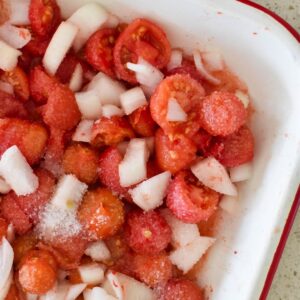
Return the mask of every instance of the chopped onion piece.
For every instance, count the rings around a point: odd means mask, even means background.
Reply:
[[[140,87],[136,87],[134,88],[129,90],[121,94],[120,97],[121,105],[126,115],[128,115],[140,107],[147,105],[147,101],[145,95],[143,91]]]
[[[26,299],[29,300],[38,300],[39,296],[34,294],[27,293],[26,295]]]
[[[6,180],[3,180],[0,176],[0,194],[7,194],[11,189],[11,187],[4,181]]]
[[[239,166],[232,168],[229,170],[231,182],[239,182],[247,180],[251,178],[252,174],[252,163],[246,163]]]
[[[83,283],[79,283],[81,284],[75,284],[70,286],[67,294],[64,300],[73,300],[77,299],[85,289],[87,286],[87,284]]]
[[[170,227],[172,231],[172,243],[176,248],[179,247],[185,246],[191,243],[197,239],[200,235],[198,227],[196,224],[189,224],[185,223],[178,219],[171,213],[169,209],[164,209],[160,210],[161,215],[165,218]]]
[[[6,297],[9,291],[11,285],[13,281],[13,271],[11,271],[8,278],[5,282],[3,280],[5,279],[1,277],[0,280],[0,299],[2,300],[6,299]],[[3,282],[3,287],[2,285]],[[2,277],[2,274],[1,275]]]
[[[76,93],[75,96],[78,107],[84,119],[95,120],[101,117],[102,113],[102,105],[99,96],[95,90],[87,90],[89,91],[80,92]]]
[[[43,64],[45,68],[50,74],[54,75],[67,53],[71,47],[78,32],[78,27],[69,22],[62,22],[57,29],[52,38],[45,53],[43,60]]]
[[[9,23],[15,25],[29,25],[30,23],[29,16],[29,12],[30,0],[8,0],[8,2],[10,6],[10,14]]]
[[[144,138],[146,139],[146,143],[149,150],[150,155],[153,154],[155,145],[155,141],[154,137],[146,137],[148,138]]]
[[[103,23],[103,28],[113,28],[117,27],[120,22],[120,21],[118,17],[112,14],[109,14],[108,18],[104,24]]]
[[[237,196],[237,189],[232,183],[226,170],[223,165],[220,164],[215,158],[209,157],[198,162],[194,165],[191,168],[192,173],[197,177],[199,181],[203,183],[206,186],[220,193],[232,196]]]
[[[73,135],[72,140],[75,141],[80,142],[84,142],[91,143],[92,129],[94,122],[95,121],[87,120],[82,120],[77,126],[77,127],[74,134]]]
[[[209,73],[205,68],[203,64],[201,56],[199,52],[200,51],[195,50],[193,54],[194,58],[194,62],[197,69],[202,76],[208,81],[215,85],[216,85],[220,84],[220,80]]]
[[[201,54],[205,63],[210,71],[219,71],[224,69],[224,62],[221,53],[215,50],[211,51],[205,52]]]
[[[198,237],[197,239],[185,246],[178,248],[172,252],[171,253],[169,257],[172,263],[185,273],[192,269],[192,268],[206,252],[207,251],[209,247],[211,247],[215,240],[214,238],[206,237]]]
[[[82,67],[80,63],[79,62],[76,66],[74,71],[71,77],[69,84],[69,88],[74,92],[76,92],[80,90],[82,86],[83,80],[83,71]]]
[[[10,280],[10,276],[12,268],[14,256],[14,253],[12,248],[10,244],[6,239],[7,238],[2,238],[2,240],[0,244],[0,275],[1,273],[0,280],[0,293],[6,286]]]
[[[130,141],[125,141],[120,143],[116,146],[118,150],[123,156],[124,156],[126,152],[129,142]]]
[[[64,175],[60,179],[52,198],[50,202],[55,207],[65,210],[72,211],[76,211],[81,202],[82,198],[88,187],[86,184],[80,181],[73,175]]]
[[[238,89],[235,93],[235,95],[243,104],[245,108],[248,108],[250,101],[249,95],[239,90]]]
[[[62,282],[60,283],[55,285],[54,288],[49,291],[45,294],[39,297],[39,300],[65,300],[65,298],[68,292],[70,285],[70,284],[66,282]]]
[[[221,200],[219,204],[219,205],[223,210],[232,215],[236,215],[239,207],[238,197],[234,196],[232,196],[224,195]]]
[[[12,25],[8,23],[6,23],[1,26],[0,27],[0,39],[1,39],[12,47],[18,49],[19,49],[25,46],[31,39],[31,34],[29,30],[25,28],[20,28]]]
[[[106,290],[100,287],[94,287],[92,290],[88,289],[84,292],[84,300],[118,300],[118,299],[108,294]]]
[[[183,56],[182,50],[176,49],[174,49],[171,51],[171,55],[170,60],[167,66],[167,69],[170,70],[181,66],[182,62]]]
[[[113,116],[122,116],[124,115],[124,111],[118,107],[114,105],[110,104],[107,104],[102,107],[102,116],[107,118],[111,118]]]
[[[187,121],[187,115],[178,102],[175,98],[170,98],[168,102],[167,119],[169,121],[179,122],[183,122]]]
[[[135,204],[144,210],[147,211],[157,208],[163,204],[163,200],[166,195],[167,190],[171,177],[171,173],[167,171],[150,178],[137,185],[135,188],[129,191]]]
[[[108,14],[104,8],[98,3],[93,2],[82,6],[76,11],[73,14],[67,21],[70,22],[76,26],[79,30],[74,42],[74,47],[75,51],[79,51],[83,46],[92,34],[98,30],[100,26],[104,24],[108,18]]]
[[[115,106],[120,106],[120,95],[126,91],[125,87],[119,82],[115,80],[112,79],[108,76],[103,73],[99,72],[92,80],[87,86],[87,90],[95,90],[98,94],[103,105],[108,104],[117,105]]]
[[[16,67],[18,62],[18,58],[22,53],[14,48],[10,46],[6,43],[0,40],[0,69],[1,69],[5,71],[9,71],[13,70]]]
[[[145,139],[132,139],[130,141],[123,160],[119,165],[119,169],[120,183],[122,187],[128,187],[134,184],[136,184],[147,178],[147,170],[146,166],[149,155],[149,151]]]
[[[110,259],[111,258],[111,254],[109,250],[104,241],[99,240],[90,244],[85,251],[85,255],[90,256],[94,261],[99,262],[105,261]]]
[[[18,196],[30,194],[36,191],[38,187],[38,177],[34,173],[32,169],[21,152],[17,146],[12,146],[4,152],[0,161],[0,172],[1,176],[5,179],[6,183],[11,187]]]
[[[104,267],[98,264],[94,263],[92,264],[82,265],[78,267],[78,269],[82,282],[91,285],[96,285],[101,283],[104,279]]]
[[[0,90],[12,95],[14,94],[14,90],[12,85],[6,82],[0,81]]]

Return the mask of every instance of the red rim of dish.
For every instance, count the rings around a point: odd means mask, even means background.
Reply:
[[[276,250],[271,264],[260,296],[260,300],[266,300],[268,295],[275,275],[285,247],[287,241],[291,230],[295,220],[298,210],[300,206],[300,186],[299,186],[293,203],[291,208],[287,219],[279,242]],[[293,27],[287,22],[275,13],[267,8],[260,5],[249,0],[236,0],[245,4],[255,8],[269,15],[282,25],[293,35],[296,40],[300,43],[300,33]]]
[[[300,43],[300,33],[298,33],[298,31],[286,21],[278,15],[272,11],[265,7],[252,1],[248,0],[236,0],[238,1],[245,4],[255,8],[262,11],[267,14],[274,18],[274,19],[282,25],[294,36],[296,40]]]

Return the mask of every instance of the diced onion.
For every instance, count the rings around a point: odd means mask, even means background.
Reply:
[[[92,34],[98,30],[102,24],[104,24],[108,18],[108,14],[104,8],[98,3],[92,2],[82,6],[76,11],[73,14],[67,21],[70,22],[76,26],[79,30],[74,42],[74,47],[75,51],[79,51],[83,46]]]
[[[38,177],[34,173],[32,169],[21,152],[17,146],[12,146],[3,153],[0,163],[0,172],[1,176],[5,179],[6,183],[11,187],[18,196],[25,195],[35,192],[38,187]]]
[[[38,300],[39,296],[34,294],[27,293],[26,296],[26,300]]]
[[[120,143],[116,146],[119,152],[123,155],[125,155],[129,142],[130,141],[124,141]]]
[[[85,251],[85,253],[86,255],[91,257],[94,261],[99,262],[105,261],[110,259],[111,255],[111,254],[109,250],[104,241],[99,240],[90,244]]]
[[[182,50],[177,49],[173,49],[171,53],[170,61],[169,62],[166,69],[171,70],[175,68],[180,67],[182,63],[183,55]]]
[[[101,265],[94,263],[93,264],[83,265],[79,266],[78,269],[82,282],[87,284],[94,285],[100,284],[104,279],[104,269]]]
[[[6,180],[3,180],[0,176],[0,194],[7,194],[11,189],[11,187],[4,181]]]
[[[187,121],[187,115],[178,102],[175,98],[170,98],[168,102],[167,119],[169,121],[179,122],[183,122]]]
[[[23,48],[31,39],[31,34],[29,30],[25,28],[20,28],[12,25],[8,23],[6,23],[1,26],[0,27],[0,39],[1,39],[12,47],[18,49]]]
[[[14,94],[14,90],[12,85],[6,82],[0,81],[0,90],[12,95]]]
[[[200,51],[195,50],[193,54],[194,60],[195,65],[200,74],[208,81],[215,85],[221,84],[219,79],[215,77],[206,70],[203,64],[201,56],[199,52]]]
[[[149,150],[150,155],[154,152],[155,142],[155,141],[154,137],[147,137],[146,139],[146,143]]]
[[[110,118],[114,116],[122,116],[124,115],[124,111],[118,107],[114,105],[110,104],[107,104],[102,107],[102,116],[108,118]]]
[[[75,141],[80,142],[84,142],[91,143],[92,129],[94,122],[95,121],[87,120],[82,120],[77,126],[77,127],[74,134],[73,135],[72,140]]]
[[[238,89],[235,93],[235,95],[243,104],[245,108],[248,108],[250,101],[249,95],[239,90]]]
[[[87,289],[84,293],[84,300],[118,300],[118,299],[108,294],[106,290],[100,287],[95,287],[92,289]]]
[[[83,80],[83,71],[82,67],[80,63],[79,62],[76,66],[74,71],[71,77],[69,84],[69,88],[74,92],[76,92],[80,90],[82,86]]]
[[[220,52],[219,52],[215,50],[211,51],[205,52],[201,54],[205,63],[210,71],[219,71],[224,69],[224,62]]]
[[[102,113],[102,105],[99,96],[95,90],[88,90],[88,91],[76,93],[75,96],[76,101],[79,109],[84,119],[93,120],[95,120],[101,117]]]
[[[229,170],[231,182],[239,182],[247,180],[251,178],[252,174],[252,163],[246,163],[239,166],[232,168]]]
[[[87,286],[87,284],[83,283],[79,283],[81,284],[75,284],[70,286],[67,294],[64,300],[73,300],[77,299],[85,289]]]
[[[129,90],[121,94],[120,97],[121,105],[126,115],[130,114],[137,109],[147,104],[147,101],[145,95],[143,91],[140,87],[136,87],[134,88]]]
[[[18,62],[18,58],[22,53],[14,48],[10,46],[6,43],[0,40],[0,69],[1,69],[5,71],[9,71],[13,70],[16,67]]]
[[[29,25],[30,23],[29,16],[29,12],[30,0],[8,0],[8,2],[10,6],[10,14],[9,23],[15,25]]]
[[[43,60],[43,64],[45,68],[50,74],[54,75],[73,43],[78,32],[78,27],[69,22],[62,22],[57,29],[52,38],[45,53]]]
[[[5,287],[8,283],[10,276],[12,268],[13,263],[14,253],[12,248],[8,241],[4,238],[2,238],[2,240],[0,244],[0,275],[1,273],[0,280],[0,294]]]
[[[45,294],[39,297],[39,300],[65,300],[65,298],[68,292],[70,285],[70,284],[66,282],[62,282],[57,284],[56,284],[53,289],[52,289]]]
[[[116,28],[120,22],[119,18],[116,16],[112,14],[109,14],[108,18],[104,24],[103,23],[103,28]]]
[[[9,291],[11,285],[13,281],[13,271],[11,271],[8,278],[5,282],[3,280],[5,279],[1,278],[0,279],[0,299],[3,300],[1,299],[6,299],[6,297]],[[4,282],[4,284],[1,288],[2,282]],[[2,277],[2,274],[1,275]]]
[[[238,199],[236,196],[232,196],[224,195],[221,200],[219,204],[219,205],[223,210],[232,215],[236,215],[237,211],[238,211],[239,205]]]

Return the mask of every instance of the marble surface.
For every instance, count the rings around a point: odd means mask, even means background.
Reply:
[[[282,258],[280,262],[279,267],[275,276],[272,287],[267,300],[300,300],[300,210],[297,217],[290,235]],[[267,7],[275,12],[289,22],[295,28],[300,32],[300,0],[257,0],[256,2]]]

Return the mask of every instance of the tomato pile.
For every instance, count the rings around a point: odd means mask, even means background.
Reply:
[[[107,295],[102,299],[120,299],[117,291],[107,298],[111,291],[105,286],[117,278],[123,290],[137,284],[145,299],[173,300],[204,299],[205,292],[192,279],[194,267],[206,259],[199,256],[188,266],[185,262],[188,245],[208,249],[214,241],[213,237],[205,237],[204,230],[221,209],[219,205],[226,191],[225,180],[217,183],[215,176],[224,176],[229,180],[229,170],[250,163],[254,155],[254,138],[248,125],[252,109],[234,93],[240,91],[247,95],[247,88],[224,66],[219,70],[210,69],[210,73],[218,84],[212,82],[195,65],[192,57],[182,52],[182,60],[174,67],[169,67],[173,51],[164,30],[157,24],[141,17],[129,23],[104,24],[90,35],[80,52],[70,48],[55,74],[51,74],[43,64],[43,57],[57,29],[63,20],[56,0],[31,0],[29,8],[29,24],[25,27],[31,31],[31,41],[22,48],[17,67],[9,71],[0,70],[0,81],[8,84],[14,89],[12,93],[0,89],[0,157],[15,144],[38,179],[38,188],[32,193],[20,196],[13,188],[0,194],[0,243],[9,238],[14,254],[13,279],[5,300],[24,299],[29,293],[40,296],[50,292],[59,293],[59,287],[85,284],[75,299],[92,299],[90,295]],[[102,96],[101,112],[94,118],[86,118],[77,97],[79,93],[87,93],[98,71],[105,82],[118,81],[122,94],[136,86],[144,93],[147,104],[137,105],[130,114],[125,114],[118,96],[113,102]],[[65,200],[66,204],[58,203],[58,207],[73,217],[79,229],[66,235],[59,233],[50,237],[41,232],[41,225],[55,198],[64,193],[75,198]],[[163,77],[154,89],[149,89],[129,65],[142,68],[141,58]],[[62,177],[81,183],[82,191],[77,193],[75,185],[59,194]],[[69,84],[77,70],[81,70],[81,87],[74,92]],[[203,172],[204,167],[209,168],[208,159],[212,160],[224,173]],[[94,280],[87,279],[83,266],[100,272]],[[94,112],[91,95],[84,104]],[[170,111],[170,98],[176,106],[175,113]],[[9,228],[14,230],[15,238],[9,237]],[[138,141],[144,152],[137,150]],[[204,61],[204,66],[209,70],[209,63]],[[0,180],[5,181],[5,176],[0,173]],[[126,178],[134,183],[124,184]],[[80,130],[81,138],[75,137]],[[81,126],[88,126],[81,132]],[[125,176],[121,169],[128,172]]]

